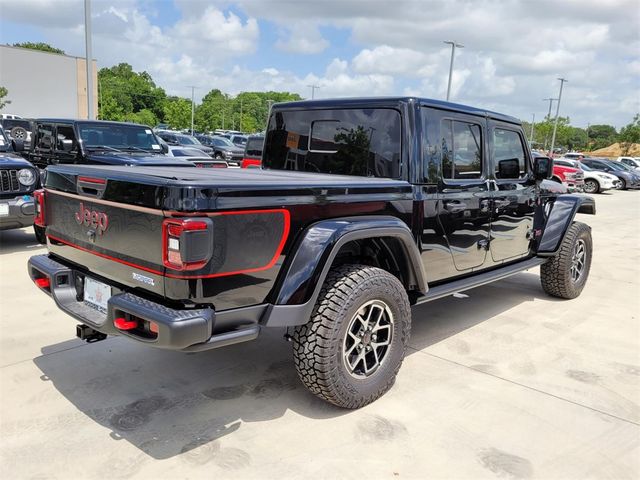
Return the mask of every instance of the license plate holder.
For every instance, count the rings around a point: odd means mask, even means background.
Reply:
[[[7,203],[0,203],[0,216],[8,216],[9,214],[9,204]]]
[[[84,283],[84,304],[106,316],[107,314],[107,307],[108,301],[111,296],[111,288],[110,286],[86,276]]]

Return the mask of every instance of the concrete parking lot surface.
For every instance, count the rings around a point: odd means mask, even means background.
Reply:
[[[393,389],[376,403],[357,411],[340,410],[318,400],[304,389],[296,377],[289,346],[279,330],[265,332],[258,341],[198,354],[157,351],[117,337],[86,345],[75,338],[75,322],[56,308],[51,300],[31,284],[26,272],[27,257],[45,250],[36,244],[30,229],[0,232],[0,477],[6,479],[31,478],[432,478],[478,479],[483,478],[638,479],[640,470],[640,192],[615,192],[597,196],[598,216],[578,216],[593,226],[595,254],[590,279],[581,297],[570,302],[549,298],[541,290],[537,270],[519,274],[509,279],[416,308],[410,350]]]

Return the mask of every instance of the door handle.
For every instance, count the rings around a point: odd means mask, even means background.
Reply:
[[[467,209],[467,205],[465,203],[458,201],[452,201],[448,202],[444,202],[444,209],[451,213],[458,213],[463,211]]]

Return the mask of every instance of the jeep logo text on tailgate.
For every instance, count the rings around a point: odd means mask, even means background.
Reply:
[[[108,215],[94,210],[85,209],[82,202],[80,202],[79,211],[75,213],[75,217],[76,221],[79,225],[83,225],[95,228],[97,233],[101,235],[108,229]]]

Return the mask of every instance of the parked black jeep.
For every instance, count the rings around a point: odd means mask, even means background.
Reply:
[[[30,226],[34,223],[35,205],[33,197],[34,191],[40,187],[40,178],[39,171],[29,162],[14,152],[21,147],[21,140],[9,140],[5,133],[4,129],[0,126],[0,230],[19,228]],[[35,232],[39,240],[45,241],[44,232],[36,227]]]
[[[143,125],[120,122],[85,120],[51,119],[39,119],[34,121],[31,149],[29,153],[29,160],[35,165],[43,169],[50,165],[71,163],[76,164],[120,165],[141,165],[145,166],[160,165],[193,166],[189,162],[165,156],[166,151],[150,128]]]
[[[550,179],[553,161],[545,157],[533,160],[518,119],[481,109],[416,97],[312,101],[276,104],[271,111],[260,169],[192,169],[165,167],[136,168],[63,165],[50,168],[41,204],[50,254],[31,257],[28,268],[31,278],[59,307],[81,322],[77,336],[92,341],[116,334],[145,345],[193,353],[255,339],[262,328],[287,327],[299,378],[314,394],[336,405],[354,409],[375,400],[391,387],[405,355],[411,328],[411,307],[541,266],[542,288],[551,295],[567,299],[578,297],[585,285],[591,265],[592,244],[590,227],[573,219],[578,212],[595,214],[595,202],[588,196],[562,193]]]

